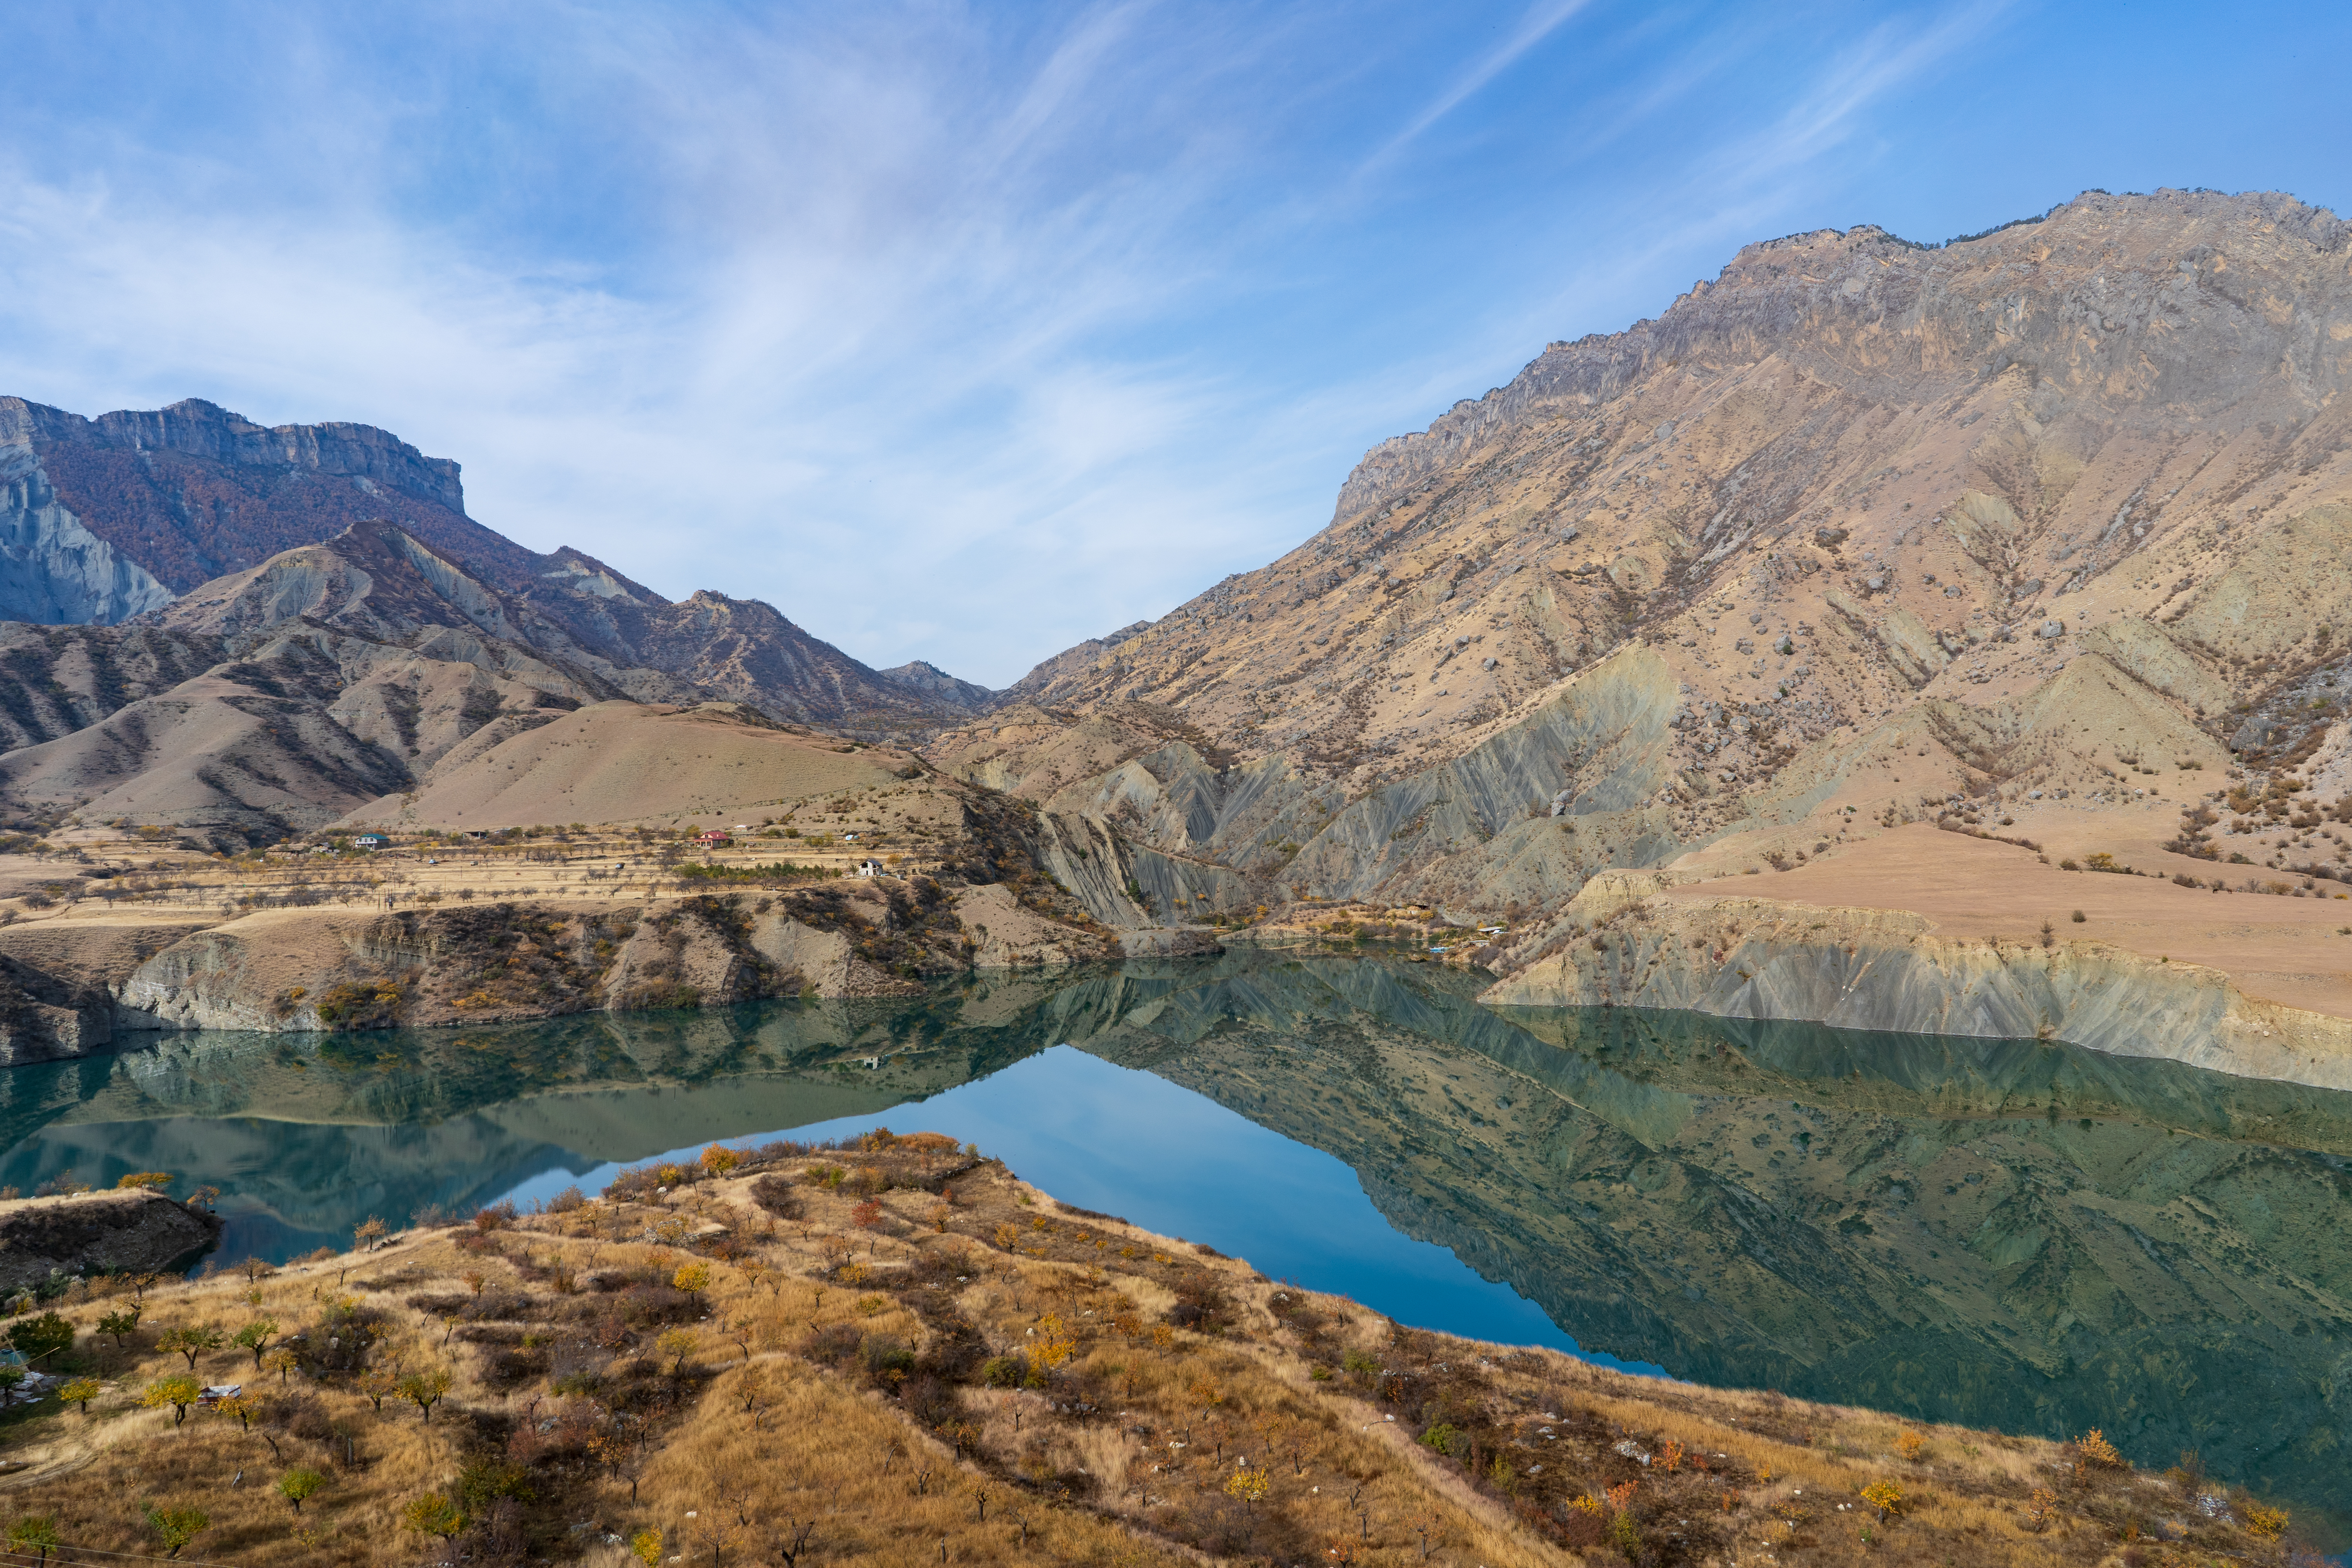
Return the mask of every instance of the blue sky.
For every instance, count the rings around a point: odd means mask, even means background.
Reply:
[[[919,657],[993,686],[1077,639],[1166,609],[1312,533],[1363,448],[1507,379],[1546,343],[1649,316],[1750,239],[1866,221],[1931,241],[2042,210],[2086,187],[2282,189],[2344,211],[2347,167],[2339,83],[2352,18],[2341,5],[1500,4],[898,5],[17,6],[9,18],[10,107],[0,121],[0,390],[89,413],[204,395],[267,423],[341,418],[376,423],[463,465],[473,515],[536,548],[574,543],[675,596],[703,586],[761,598],[873,664]]]

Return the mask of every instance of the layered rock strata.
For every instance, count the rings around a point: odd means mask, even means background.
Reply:
[[[1848,1028],[1962,1037],[2056,1040],[2116,1055],[2168,1058],[2232,1076],[2352,1089],[2352,1021],[2248,997],[2223,973],[2095,942],[2047,939],[2045,944],[2006,943],[1939,935],[1925,917],[1898,910],[1819,907],[1755,897],[1683,895],[1668,900],[1656,876],[1612,871],[1594,878],[1563,912],[1574,934],[1554,953],[1536,960],[1484,991],[1480,1001],[1499,1007],[1616,1006],[1697,1012],[1728,1018],[1806,1020]]]

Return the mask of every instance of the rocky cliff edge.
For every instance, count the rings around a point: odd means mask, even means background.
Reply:
[[[1939,935],[1933,921],[1909,911],[1820,906],[1738,896],[1665,898],[1665,879],[1646,872],[1602,871],[1568,906],[1569,924],[1555,949],[1487,989],[1479,1000],[1501,1007],[1620,1006],[1692,1010],[1727,1017],[1812,1021],[1845,1028],[2003,1039],[2048,1038],[2117,1055],[2168,1058],[2235,1076],[2352,1089],[2352,1021],[2248,997],[2219,970],[2139,954],[2102,942],[2045,940],[2040,944]]]

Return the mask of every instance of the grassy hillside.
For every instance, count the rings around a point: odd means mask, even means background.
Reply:
[[[85,1382],[86,1407],[19,1402],[0,1426],[9,1462],[0,1513],[19,1542],[245,1563],[713,1562],[717,1563],[1255,1561],[1492,1564],[1897,1560],[1960,1564],[2284,1561],[2285,1519],[2188,1470],[2137,1474],[2092,1434],[2070,1446],[1897,1422],[1863,1411],[1622,1376],[1560,1356],[1408,1330],[1349,1302],[1268,1281],[1242,1262],[1059,1204],[945,1137],[875,1135],[846,1150],[784,1146],[626,1175],[598,1200],[569,1195],[544,1213],[420,1226],[375,1249],[178,1281],[77,1283],[50,1303],[76,1337],[44,1363]],[[199,1383],[243,1388],[217,1409],[174,1408]],[[119,1343],[100,1322],[138,1310]]]

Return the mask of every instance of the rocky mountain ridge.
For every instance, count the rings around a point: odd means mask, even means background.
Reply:
[[[152,616],[220,580],[255,572],[283,552],[322,544],[357,525],[387,523],[518,605],[580,654],[617,668],[643,668],[707,697],[750,702],[782,718],[875,733],[921,733],[985,703],[987,690],[933,671],[877,672],[809,634],[768,605],[705,591],[677,605],[602,562],[569,547],[541,555],[467,517],[458,463],[429,458],[384,430],[348,422],[264,427],[201,399],[90,419],[15,397],[0,401],[0,617],[38,625],[115,625]]]
[[[2137,836],[2147,800],[2192,810],[2241,768],[2265,788],[2344,729],[2342,618],[2352,606],[2352,427],[2339,393],[2352,374],[2352,227],[2289,196],[2165,191],[2141,196],[2089,193],[2037,218],[1937,247],[1863,227],[1756,244],[1651,322],[1546,350],[1509,384],[1367,454],[1322,532],[1263,569],[1229,578],[1162,618],[1048,659],[1007,693],[1008,707],[932,744],[935,761],[1205,868],[1189,905],[1221,910],[1299,896],[1432,900],[1461,911],[1555,909],[1602,867],[1668,867],[1684,878],[1808,860],[1907,820],[2042,803]],[[1141,704],[1175,715],[1189,739],[1138,730],[1123,746],[1077,739]]]
[[[201,841],[239,847],[325,826],[366,805],[415,791],[565,713],[597,705],[609,758],[631,756],[642,722],[613,724],[606,708],[651,716],[740,708],[708,698],[711,687],[640,665],[615,663],[541,611],[539,599],[507,595],[389,522],[365,521],[320,544],[295,547],[115,627],[0,625],[0,723],[18,744],[0,755],[0,802],[42,823],[69,815],[175,827]],[[769,731],[790,722],[757,715]],[[702,598],[679,608],[708,611]]]

